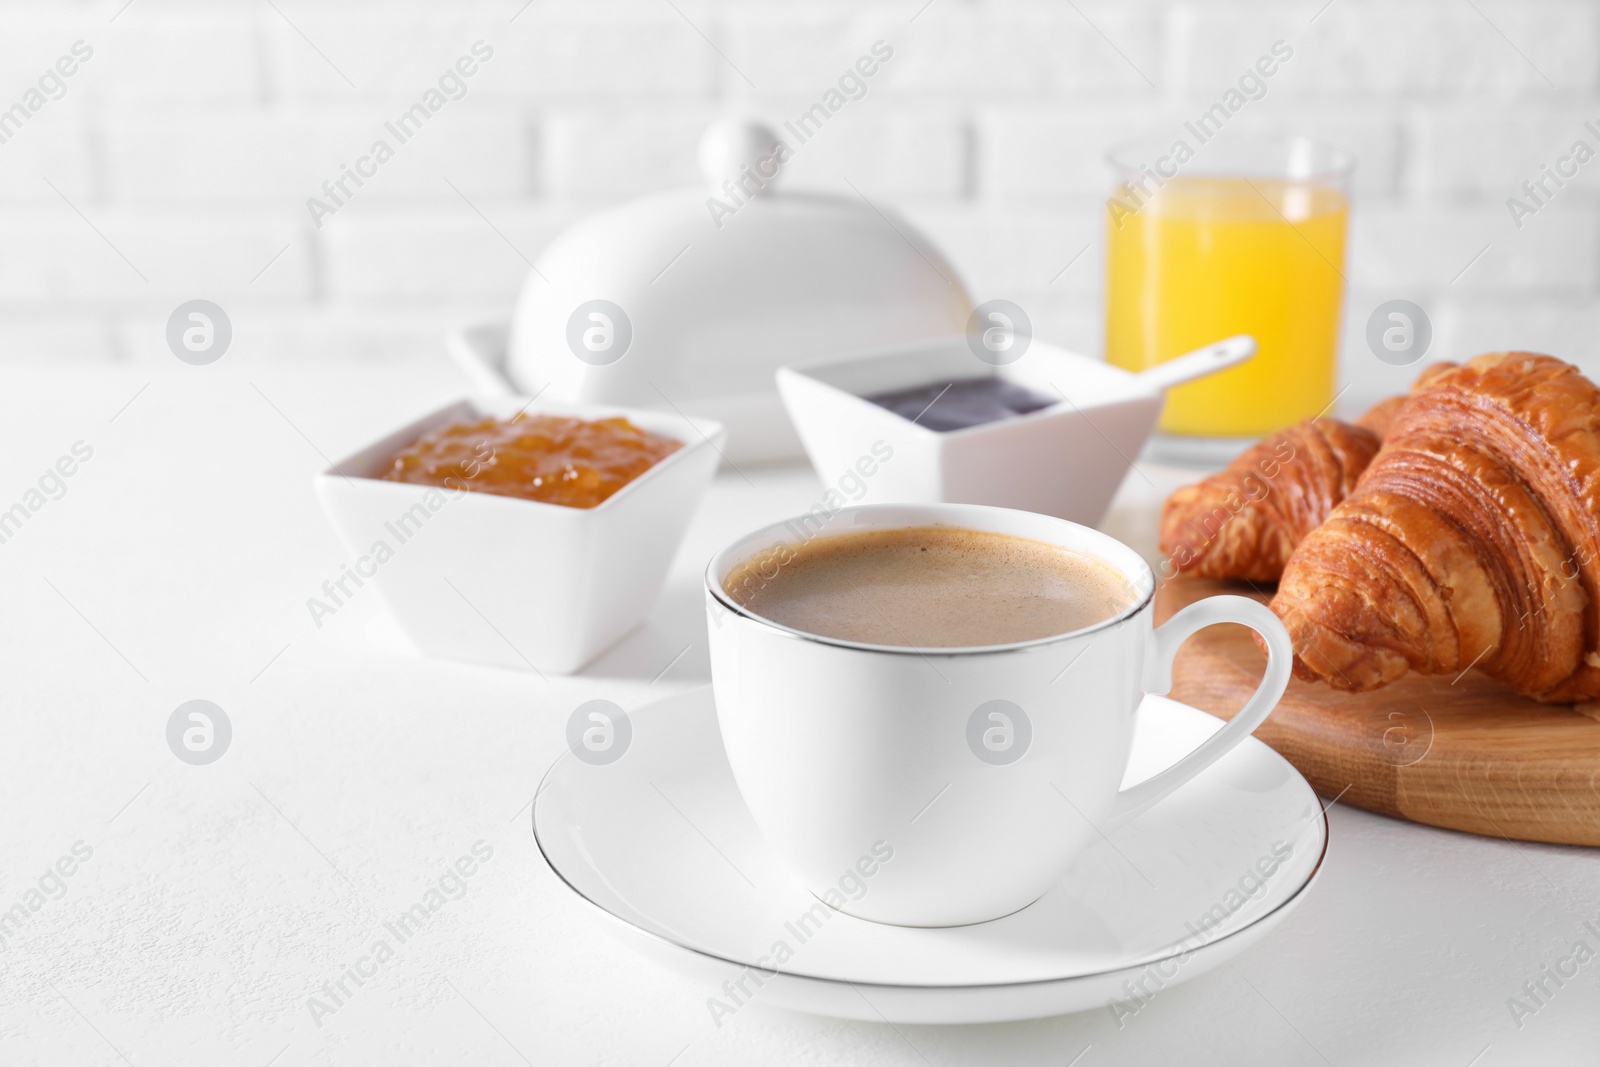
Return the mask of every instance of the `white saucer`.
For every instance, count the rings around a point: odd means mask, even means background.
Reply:
[[[705,984],[708,1012],[718,1017],[749,1002],[856,1019],[914,1023],[1005,1021],[1118,1005],[1127,1012],[1162,987],[1193,977],[1232,958],[1264,936],[1300,902],[1319,871],[1327,843],[1327,822],[1318,798],[1295,769],[1260,741],[1249,739],[1171,797],[1081,854],[1061,881],[1035,904],[998,920],[968,927],[924,929],[880,925],[829,910],[794,881],[754,826],[732,779],[721,744],[709,687],[630,712],[631,739],[615,762],[596,766],[565,752],[547,774],[533,808],[534,834],[547,864],[611,931],[648,956]],[[1173,763],[1221,725],[1220,720],[1180,703],[1149,696],[1141,707],[1126,786]]]

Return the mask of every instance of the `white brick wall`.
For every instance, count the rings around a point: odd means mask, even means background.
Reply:
[[[1517,230],[1504,200],[1569,147],[1600,114],[1600,6],[1577,0],[1365,0],[1193,3],[1026,0],[532,0],[215,3],[188,0],[11,0],[0,5],[0,108],[8,106],[80,38],[95,53],[0,152],[0,360],[161,359],[160,325],[175,302],[203,294],[230,309],[239,343],[266,358],[412,358],[438,352],[441,331],[467,318],[507,313],[530,258],[573,218],[631,195],[696,180],[696,134],[713,116],[752,111],[777,122],[803,110],[880,37],[896,55],[785,174],[789,184],[848,191],[847,181],[919,222],[946,248],[979,296],[1005,296],[1029,307],[1041,334],[1098,352],[1107,144],[1132,133],[1167,130],[1203,109],[1280,37],[1296,51],[1238,125],[1301,130],[1354,148],[1360,159],[1351,251],[1345,373],[1371,395],[1410,375],[1378,365],[1360,339],[1367,312],[1396,295],[1422,303],[1435,317],[1437,353],[1459,355],[1510,344],[1545,347],[1600,368],[1600,160]],[[480,37],[495,49],[468,86],[333,219],[312,227],[304,203]],[[463,202],[451,183],[496,223],[515,251]]]

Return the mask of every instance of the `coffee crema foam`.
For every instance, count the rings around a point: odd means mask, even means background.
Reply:
[[[1098,559],[1052,544],[999,533],[938,525],[852,532],[767,549],[737,564],[723,581],[723,589],[740,607],[780,625],[815,635],[867,644],[923,648],[977,647],[1009,644],[1068,633],[1116,617],[1138,601],[1138,591],[1115,569]]]

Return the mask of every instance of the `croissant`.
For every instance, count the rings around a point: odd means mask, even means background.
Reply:
[[[1377,436],[1380,440],[1386,436],[1396,414],[1408,399],[1407,395],[1396,395],[1381,401],[1356,420],[1356,425],[1368,429]]]
[[[1164,505],[1160,522],[1160,546],[1177,572],[1212,578],[1236,578],[1266,582],[1276,581],[1297,544],[1344,499],[1379,448],[1379,434],[1363,426],[1318,417],[1270,435],[1235,459],[1225,470],[1173,493]]]
[[[1382,447],[1351,494],[1293,552],[1271,605],[1293,638],[1298,676],[1357,693],[1380,687],[1410,672],[1458,675],[1474,666],[1525,695],[1544,702],[1570,702],[1600,697],[1597,606],[1600,602],[1600,390],[1570,365],[1548,356],[1511,351],[1480,356],[1460,366],[1429,369],[1394,418]]]

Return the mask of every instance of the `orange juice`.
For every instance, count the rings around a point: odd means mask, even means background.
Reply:
[[[1258,354],[1243,365],[1170,389],[1159,426],[1165,433],[1211,437],[1255,437],[1322,413],[1333,399],[1349,200],[1339,188],[1278,179],[1231,177],[1180,177],[1170,180],[1140,207],[1124,193],[1108,203],[1106,354],[1111,363],[1136,372],[1233,334],[1248,333],[1257,338]]]

